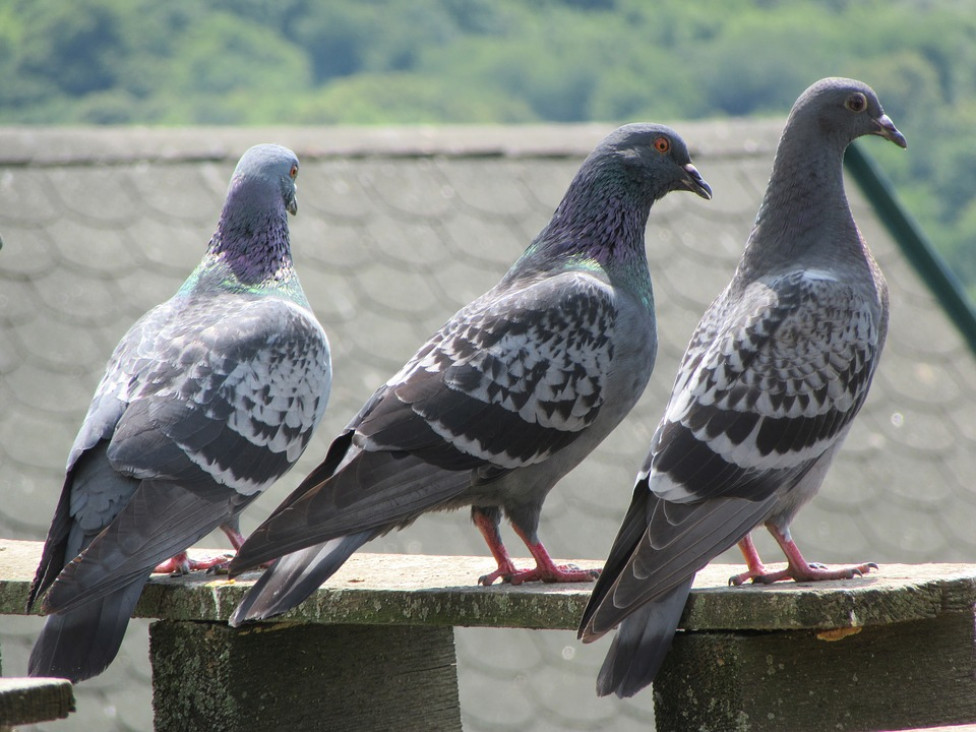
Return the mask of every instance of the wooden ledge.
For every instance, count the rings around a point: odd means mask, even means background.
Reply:
[[[0,730],[4,730],[16,725],[24,725],[66,718],[75,708],[72,683],[67,679],[49,678],[0,678]]]
[[[453,626],[477,626],[575,630],[592,588],[591,583],[480,587],[476,578],[494,568],[491,557],[356,554],[320,589],[293,611],[270,623],[232,629],[224,623],[259,573],[236,579],[204,574],[182,577],[154,576],[144,591],[135,615],[162,619],[150,627],[157,732],[223,729],[267,730],[324,728],[338,729],[343,720],[355,719],[364,728],[423,732],[429,729],[461,730]],[[728,587],[728,578],[743,567],[717,564],[700,572],[684,614],[680,633],[654,684],[656,718],[660,728],[679,730],[725,729],[744,732],[903,729],[976,721],[976,638],[973,621],[976,598],[976,565],[947,564],[890,565],[851,581]],[[21,614],[41,551],[41,543],[0,540],[0,614]],[[599,561],[579,560],[580,567],[599,567]]]
[[[281,620],[336,624],[474,626],[575,630],[592,587],[589,583],[480,587],[476,578],[494,568],[491,557],[409,555],[360,553],[354,555],[320,590]],[[782,583],[771,586],[728,587],[727,578],[743,568],[737,565],[712,565],[699,573],[682,624],[685,629],[707,631],[829,629],[857,628],[932,618],[945,613],[971,612],[976,600],[976,565],[950,564],[886,565],[866,576],[852,580],[804,584]],[[255,571],[235,580],[204,574],[183,577],[153,576],[134,614],[139,617],[181,620],[225,621],[258,575]],[[41,543],[0,540],[0,614],[23,614],[29,585],[40,557]],[[574,560],[580,567],[600,567],[599,560]],[[530,566],[530,560],[521,559],[518,566]]]

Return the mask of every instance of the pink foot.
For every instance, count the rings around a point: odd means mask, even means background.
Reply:
[[[768,571],[761,560],[750,536],[746,536],[739,544],[749,570],[729,578],[729,584],[738,586],[748,581],[761,584],[768,584],[791,579],[797,582],[808,582],[847,579],[866,574],[873,569],[878,569],[878,565],[872,562],[837,568],[830,568],[822,564],[807,562],[792,539],[772,526],[766,526],[783,550],[788,562],[787,568],[779,571]]]
[[[225,568],[233,557],[232,553],[194,559],[189,558],[186,552],[182,552],[159,564],[153,569],[153,573],[162,573],[177,576],[188,574],[195,571],[213,570],[218,571]]]
[[[788,567],[783,570],[757,575],[751,578],[754,583],[768,584],[791,579],[797,582],[807,582],[843,579],[851,579],[856,576],[862,576],[874,569],[878,569],[878,565],[872,562],[837,568],[831,568],[818,563],[809,563],[805,567],[797,568]]]
[[[219,574],[227,572],[228,565],[234,554],[230,553],[196,559],[191,559],[186,552],[182,552],[154,567],[153,573],[168,574],[179,576],[195,571],[207,571]],[[244,544],[244,538],[237,529],[237,521],[235,520],[220,526],[236,552]]]
[[[479,578],[478,583],[488,587],[498,579],[516,585],[533,581],[540,581],[548,583],[579,582],[590,582],[599,577],[601,569],[583,570],[573,565],[556,565],[541,542],[530,542],[519,528],[515,527],[516,532],[525,543],[536,562],[536,568],[521,570],[516,568],[501,539],[497,522],[479,511],[474,511],[472,517],[475,524],[483,535],[490,550],[498,565],[496,570]]]
[[[584,570],[574,565],[557,565],[551,562],[545,566],[538,565],[532,569],[517,570],[511,563],[505,566],[501,566],[493,572],[479,578],[479,584],[489,586],[499,579],[503,582],[518,585],[526,582],[539,581],[550,583],[573,582],[590,582],[599,577],[601,570],[597,569]]]
[[[746,572],[730,577],[728,581],[730,585],[738,586],[748,581],[752,581],[758,576],[762,576],[768,573],[751,538],[751,534],[747,534],[737,545],[742,553],[748,568]]]

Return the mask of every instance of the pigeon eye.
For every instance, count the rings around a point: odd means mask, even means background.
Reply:
[[[671,141],[666,137],[662,136],[654,139],[653,147],[660,153],[664,154],[669,152],[671,148]]]
[[[867,100],[865,95],[859,91],[850,95],[845,102],[845,107],[849,110],[855,113],[863,112],[867,107]]]
[[[297,175],[298,171],[298,166],[297,164],[293,164],[290,170],[289,176],[293,179],[295,179]]]

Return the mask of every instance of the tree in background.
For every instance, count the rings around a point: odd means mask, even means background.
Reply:
[[[799,92],[817,78],[833,74],[863,78],[877,90],[911,143],[908,156],[875,149],[906,203],[953,268],[976,295],[976,95],[976,16],[967,0],[934,3],[923,0],[753,0],[749,2],[645,0],[477,0],[215,0],[206,4],[177,0],[0,0],[0,124],[336,124],[489,123],[671,120],[744,115],[784,115]]]

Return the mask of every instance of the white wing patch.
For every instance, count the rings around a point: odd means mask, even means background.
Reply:
[[[251,461],[226,450],[175,437],[188,459],[219,482],[249,496],[266,488],[301,455],[327,404],[331,382],[331,367],[327,337],[312,313],[289,299],[266,296],[248,300],[234,294],[219,294],[204,301],[181,303],[175,298],[150,311],[134,325],[115,351],[90,409],[89,420],[98,403],[112,398],[125,405],[149,399],[158,404],[185,405],[182,417],[170,409],[168,419],[210,421],[238,436],[235,451],[258,450],[281,456],[270,466],[253,474],[238,474],[234,469],[249,463],[245,471],[262,459],[257,452]],[[178,424],[154,424],[149,427],[162,435],[180,431]],[[151,465],[135,465],[130,468],[136,477],[155,476]]]
[[[880,346],[880,304],[863,300],[854,288],[823,270],[806,270],[752,283],[737,294],[727,290],[704,316],[686,352],[660,431],[670,423],[682,426],[729,465],[750,471],[783,470],[798,467],[822,455],[838,438],[865,398]],[[694,496],[696,489],[666,476],[652,475],[655,493],[672,501]]]
[[[584,272],[570,272],[526,284],[518,289],[500,293],[494,289],[457,313],[386,385],[401,394],[414,383],[435,383],[413,408],[426,419],[429,428],[460,451],[509,468],[541,461],[561,446],[558,439],[540,438],[539,450],[526,449],[528,442],[506,454],[505,439],[493,433],[495,425],[480,423],[507,415],[504,419],[515,418],[514,430],[528,425],[565,434],[581,432],[592,423],[604,401],[606,381],[613,363],[616,304],[613,288],[595,276]],[[492,418],[479,412],[478,404],[497,409]]]

